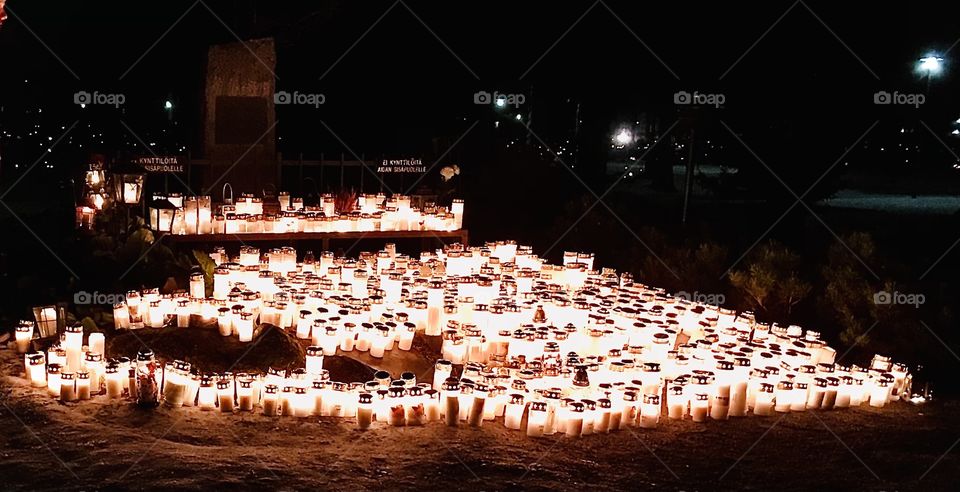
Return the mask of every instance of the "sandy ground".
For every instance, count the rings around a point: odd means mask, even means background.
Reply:
[[[442,490],[497,490],[514,489],[605,490],[642,489],[695,490],[740,489],[954,490],[960,471],[960,405],[950,401],[918,407],[899,402],[881,411],[864,408],[840,411],[795,413],[766,418],[752,417],[702,424],[664,420],[659,428],[592,436],[576,440],[559,437],[531,439],[489,421],[479,429],[454,429],[436,424],[419,427],[395,428],[378,426],[364,433],[355,429],[353,419],[317,418],[302,419],[208,413],[193,408],[145,411],[128,404],[110,404],[104,398],[66,406],[27,386],[15,355],[7,350],[0,352],[0,490],[91,489],[200,489],[228,487],[241,489]]]

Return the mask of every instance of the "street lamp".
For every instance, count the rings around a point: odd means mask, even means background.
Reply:
[[[929,93],[930,84],[933,77],[938,76],[942,73],[944,65],[944,59],[940,56],[934,53],[930,53],[918,59],[916,70],[922,77],[926,77],[927,92]]]

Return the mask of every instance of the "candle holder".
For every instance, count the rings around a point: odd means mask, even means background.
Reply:
[[[75,378],[75,374],[71,372],[64,372],[59,374],[60,389],[59,393],[61,402],[70,402],[77,401],[78,398],[76,390]]]
[[[434,389],[427,389],[423,391],[426,421],[427,422],[435,422],[440,420],[441,416],[441,405],[440,398],[441,392]]]
[[[49,363],[46,368],[47,374],[47,383],[48,391],[51,396],[58,396],[61,392],[60,385],[61,387],[61,377],[63,370],[63,366],[58,363]]]
[[[16,350],[18,354],[25,354],[29,351],[34,332],[34,323],[29,321],[21,321],[17,326],[15,330],[15,334]]]
[[[459,381],[455,378],[451,377],[446,379],[443,385],[441,394],[444,401],[443,410],[445,422],[447,426],[453,427],[457,427],[459,423],[460,407],[460,390]]]
[[[419,426],[424,424],[425,414],[426,413],[423,392],[421,388],[415,386],[407,389],[407,393],[405,405],[405,413],[406,425],[411,426]]]
[[[31,386],[41,388],[47,386],[47,379],[46,356],[41,352],[34,352],[26,356],[26,375],[31,384]]]
[[[358,394],[357,420],[359,430],[368,430],[373,421],[373,394],[366,392]]]
[[[232,413],[234,409],[234,389],[232,380],[222,379],[216,383],[217,393],[217,399],[221,413]]]

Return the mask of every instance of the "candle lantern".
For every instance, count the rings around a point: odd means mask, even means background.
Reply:
[[[103,209],[107,202],[108,194],[102,189],[97,190],[93,190],[87,193],[86,198],[86,202],[90,208],[94,211]]]
[[[585,406],[583,402],[579,401],[573,401],[568,404],[569,410],[567,418],[565,420],[564,430],[567,437],[579,437],[582,435],[584,416]]]
[[[206,297],[205,288],[205,280],[202,272],[194,272],[190,274],[189,281],[189,293],[192,298],[202,299]]]
[[[595,433],[609,433],[611,429],[612,401],[608,398],[601,398],[597,400],[597,409],[594,427]]]
[[[159,232],[172,232],[175,219],[177,215],[178,209],[169,199],[155,199],[150,202],[148,209],[149,222],[152,229]]]
[[[464,202],[462,199],[453,199],[451,205],[451,212],[454,217],[454,224],[453,228],[457,230],[462,229],[463,224]]]
[[[34,332],[34,323],[29,321],[21,321],[16,328],[15,333],[16,348],[18,354],[24,354],[28,352]]]
[[[646,428],[656,428],[660,418],[660,396],[655,394],[644,394],[639,423],[639,427]]]
[[[88,341],[89,351],[95,353],[100,354],[101,356],[105,354],[105,334],[96,332],[88,335]]]
[[[237,329],[238,338],[240,342],[250,342],[253,338],[253,314],[249,312],[241,312],[239,318]]]
[[[163,378],[163,397],[165,406],[172,408],[176,408],[182,406],[185,389],[185,382],[178,361],[165,364]]]
[[[123,391],[123,376],[120,372],[120,365],[115,363],[110,363],[105,368],[105,373],[106,393],[108,398],[112,400],[118,400],[122,397]]]
[[[774,389],[775,389],[774,384],[763,382],[758,385],[755,400],[755,405],[753,411],[755,416],[769,416],[773,414]]]
[[[268,416],[278,416],[278,386],[274,384],[268,384],[264,387],[264,391],[261,403],[263,411],[263,415]]]
[[[888,373],[884,373],[875,377],[870,393],[870,399],[869,403],[871,407],[882,408],[889,402],[889,390],[894,381],[894,377]]]
[[[442,387],[442,395],[444,402],[444,417],[447,426],[456,427],[458,424],[460,412],[460,392],[459,381],[455,378],[451,377],[446,379]]]
[[[75,227],[78,229],[92,231],[94,227],[94,220],[96,212],[95,208],[88,206],[77,206],[75,210]]]
[[[620,426],[621,429],[628,426],[635,426],[639,415],[639,410],[638,394],[634,391],[625,391],[623,395],[623,407]]]
[[[425,403],[425,409],[426,421],[429,422],[439,421],[441,414],[440,391],[433,389],[427,389],[423,391]]]
[[[144,185],[145,178],[145,174],[141,172],[117,172],[113,174],[114,195],[117,202],[129,205],[135,205],[140,203]]]
[[[710,415],[714,420],[726,420],[729,414],[731,389],[734,376],[734,366],[733,362],[725,360],[717,361],[715,384],[713,401],[711,402]]]
[[[546,402],[540,401],[535,401],[530,404],[530,409],[528,417],[526,435],[534,437],[539,437],[544,435],[544,428],[547,417],[547,406]]]
[[[77,397],[74,372],[62,372],[59,377],[60,385],[59,393],[61,402],[69,402],[76,401]]]
[[[217,396],[216,388],[214,378],[210,376],[205,375],[201,376],[198,393],[198,405],[201,410],[209,411],[215,409]]]
[[[697,422],[705,422],[707,416],[709,403],[709,395],[705,393],[696,393],[690,403],[690,410],[692,421]]]
[[[472,398],[468,398],[469,404],[469,410],[467,416],[467,422],[470,427],[480,427],[483,420],[484,409],[488,393],[488,386],[481,384],[473,385]],[[463,390],[467,386],[462,386]]]
[[[87,188],[93,190],[102,189],[105,183],[106,178],[102,162],[91,162],[88,169],[85,174],[85,184]]]
[[[193,373],[191,371],[191,363],[178,360],[174,362],[174,367],[176,371],[176,378],[181,386],[179,390],[181,394],[180,399],[181,405],[186,406],[193,406],[195,400],[197,395],[199,384],[199,378],[194,385]]]
[[[313,407],[313,401],[308,398],[306,386],[296,386],[294,389],[294,393],[291,404],[292,408],[292,415],[295,417],[307,417],[311,414]]]
[[[686,408],[689,403],[684,391],[684,386],[680,385],[674,385],[667,389],[667,401],[668,419],[681,420],[686,413]]]
[[[364,392],[359,394],[358,399],[357,416],[358,428],[362,430],[370,429],[373,419],[373,395],[370,393]]]
[[[433,379],[433,389],[440,390],[446,379],[450,377],[452,370],[452,363],[449,361],[444,359],[440,359],[436,361]]]
[[[91,350],[85,353],[83,365],[83,369],[89,373],[90,385],[90,390],[92,394],[100,394],[102,390],[102,380],[105,368],[101,353],[93,351],[93,346]]]
[[[81,371],[76,374],[75,382],[76,400],[89,400],[91,397],[91,384],[90,373],[86,371]]]
[[[278,400],[277,413],[281,416],[291,416],[293,412],[292,409],[293,398],[295,394],[293,386],[285,385],[280,390]]]
[[[66,368],[70,371],[75,371],[81,369],[81,361],[83,341],[83,329],[82,325],[77,324],[66,327],[63,340],[63,348],[67,351]]]
[[[234,408],[234,394],[232,381],[225,379],[221,379],[216,383],[218,401],[221,413],[232,413]]]
[[[321,374],[323,363],[323,358],[324,356],[322,347],[318,346],[309,346],[306,350],[306,370],[308,374],[317,375]]]
[[[41,352],[30,353],[26,358],[26,374],[33,387],[43,387],[47,386],[46,371],[46,356]]]
[[[59,331],[62,331],[63,326],[60,325],[65,324],[65,308],[58,306],[51,305],[47,306],[42,306],[34,307],[33,311],[36,322],[36,327],[41,338],[46,338],[56,336]]]
[[[421,388],[415,386],[407,389],[405,409],[406,425],[411,426],[415,426],[424,425],[425,407],[423,396],[423,392]]]
[[[523,394],[515,394],[510,394],[510,401],[507,405],[505,411],[505,425],[508,429],[519,430],[521,426],[522,417],[525,409],[524,398]]]
[[[774,411],[784,413],[790,411],[792,402],[793,382],[786,380],[782,380],[777,383],[776,389],[774,394],[775,402]]]
[[[408,321],[398,326],[399,334],[399,338],[397,347],[401,350],[408,351],[411,349],[416,330],[416,324]]]
[[[61,377],[63,366],[58,363],[49,363],[46,368],[47,374],[47,385],[48,391],[51,396],[56,396],[60,394],[61,390]]]
[[[390,387],[388,390],[388,423],[393,426],[403,426],[406,424],[406,420],[404,404],[406,390],[402,387]]]

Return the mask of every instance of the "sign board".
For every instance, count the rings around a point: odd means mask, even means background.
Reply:
[[[175,155],[169,156],[138,156],[133,158],[131,162],[140,167],[146,172],[151,173],[183,173],[185,170],[185,161],[183,157]]]
[[[385,174],[390,173],[423,173],[427,171],[427,166],[423,166],[421,159],[383,159],[377,169],[377,173]]]

